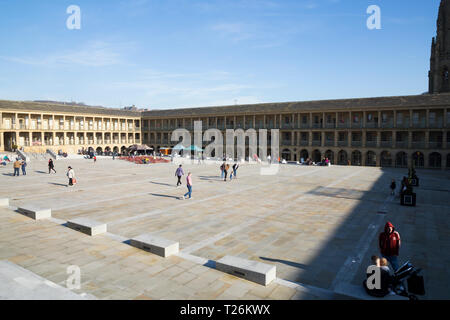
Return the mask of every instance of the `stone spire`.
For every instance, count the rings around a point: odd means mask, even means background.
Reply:
[[[437,93],[450,92],[450,24],[450,0],[441,0],[437,22],[437,33],[436,37],[432,39],[429,77],[429,93]]]

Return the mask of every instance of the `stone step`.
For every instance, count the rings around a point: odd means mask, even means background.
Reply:
[[[216,269],[245,279],[262,285],[266,286],[276,279],[276,266],[265,264],[260,262],[254,261],[232,256],[226,256],[216,262]]]
[[[26,205],[28,206],[19,207],[17,210],[18,212],[31,218],[35,220],[38,220],[51,218],[51,209],[46,208],[42,208],[38,206],[30,205]]]
[[[9,205],[9,199],[7,198],[0,198],[0,207],[8,207]]]
[[[179,243],[174,241],[154,236],[150,234],[143,234],[131,239],[130,240],[130,245],[163,257],[167,257],[171,255],[179,253]]]
[[[101,222],[86,218],[77,218],[67,222],[67,226],[70,228],[86,234],[92,236],[102,234],[107,232],[107,225]]]

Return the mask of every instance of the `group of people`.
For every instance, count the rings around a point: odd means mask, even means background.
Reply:
[[[380,268],[381,281],[379,289],[366,290],[372,295],[379,296],[386,296],[391,290],[393,275],[399,268],[398,259],[401,243],[401,238],[399,233],[395,229],[394,225],[389,221],[385,224],[384,231],[379,236],[378,243],[381,256],[374,255],[371,257],[372,265]]]
[[[224,181],[227,181],[228,173],[230,169],[230,165],[228,164],[224,161],[222,165],[220,166],[221,174],[221,179],[224,179]],[[240,164],[236,163],[231,167],[232,169],[232,171],[230,175],[230,180],[234,179],[233,178],[233,176],[236,180],[237,176],[237,171],[239,167],[239,165]]]
[[[315,163],[311,158],[307,158],[306,160],[302,162],[302,165],[306,165],[310,166],[314,165],[321,166],[329,166],[330,164],[330,160],[327,158],[322,158],[321,162]]]
[[[189,171],[186,177],[186,183],[188,191],[181,199],[192,199],[192,188],[193,184],[192,179],[192,173],[190,172]],[[185,174],[181,164],[180,164],[176,171],[175,172],[175,177],[177,177],[177,182],[176,186],[178,187],[183,184],[182,183],[182,178]],[[227,180],[228,173],[230,169],[230,165],[225,162],[220,166],[221,173],[221,177],[224,181],[228,181]],[[230,180],[237,177],[237,171],[239,167],[239,163],[235,163],[232,167],[232,171],[230,175]]]
[[[191,172],[188,172],[188,174],[186,178],[186,181],[188,192],[184,194],[184,195],[181,199],[183,200],[188,199],[192,199],[192,184],[193,186],[192,180],[192,176]],[[177,187],[181,185],[182,185],[181,179],[184,174],[185,174],[181,164],[180,164],[175,173],[175,175],[177,178],[178,179],[177,183]],[[186,197],[189,196],[189,198]]]
[[[405,176],[402,180],[401,182],[401,186],[399,194],[400,194],[401,197],[403,194],[407,194],[412,192],[412,186],[409,179]],[[395,179],[392,179],[391,182],[390,187],[391,191],[391,195],[395,195],[395,191],[397,187],[397,185]]]
[[[16,160],[13,164],[14,172],[13,176],[19,176],[20,170],[21,168],[22,170],[22,174],[25,175],[26,175],[26,171],[27,163],[26,161],[19,158],[16,158]]]

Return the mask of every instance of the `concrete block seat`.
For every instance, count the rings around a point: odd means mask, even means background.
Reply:
[[[9,199],[7,198],[0,198],[0,207],[8,207],[9,205]]]
[[[47,208],[43,208],[39,206],[31,205],[27,205],[18,208],[18,212],[35,220],[38,220],[51,218],[51,209]]]
[[[216,269],[245,279],[266,286],[276,279],[276,266],[266,264],[237,257],[230,256],[226,256],[216,262]]]
[[[143,234],[131,239],[130,240],[130,245],[163,257],[167,257],[171,255],[179,253],[179,243],[174,241],[165,239],[163,238],[157,237],[151,234]]]
[[[68,227],[73,229],[91,236],[102,234],[107,232],[107,225],[101,222],[86,218],[77,218],[67,222]]]

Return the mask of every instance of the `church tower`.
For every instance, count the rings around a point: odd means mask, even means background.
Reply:
[[[450,73],[449,75],[450,67],[450,0],[441,0],[437,22],[437,33],[436,37],[432,39],[430,64],[429,79],[429,93],[439,93],[450,92]]]

